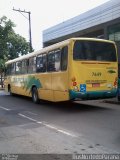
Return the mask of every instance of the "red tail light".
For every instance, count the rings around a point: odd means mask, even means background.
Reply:
[[[76,86],[77,84],[77,82],[73,82],[73,86]]]
[[[116,77],[114,82],[114,86],[118,85],[117,84],[117,77]]]

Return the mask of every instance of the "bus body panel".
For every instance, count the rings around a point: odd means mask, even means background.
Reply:
[[[70,91],[74,91],[69,93],[71,94],[75,94],[75,96],[72,95],[71,97],[81,98],[93,98],[97,97],[102,98],[113,97],[116,95],[117,91],[117,83],[114,87],[114,82],[116,81],[117,75],[117,67],[116,63],[112,64],[107,64],[109,63],[103,64],[92,64],[92,62],[88,65],[82,64],[78,62],[76,62],[76,65],[73,61],[73,69],[71,69],[71,82]],[[72,79],[75,79],[75,82],[72,82]],[[113,73],[109,72],[113,69]],[[82,70],[82,73],[80,73],[80,70]],[[76,81],[76,85],[74,84]],[[78,97],[77,96],[78,93]]]
[[[52,88],[54,95],[54,99],[55,103],[57,101],[64,101],[69,100],[68,84],[68,71],[63,71],[65,72],[56,72],[52,73]]]
[[[31,94],[30,89],[27,85],[26,87],[26,83],[28,79],[28,75],[15,75],[17,76],[13,75],[12,77],[9,77],[9,79],[7,83],[8,86],[9,84],[11,88],[11,92],[15,94],[21,94],[19,95],[29,96],[30,98]]]
[[[52,77],[51,73],[41,73],[43,74],[37,73],[39,74],[35,74],[35,76],[39,81],[41,85],[41,86],[38,91],[39,95],[39,98],[45,100],[54,101],[53,95],[52,84]]]

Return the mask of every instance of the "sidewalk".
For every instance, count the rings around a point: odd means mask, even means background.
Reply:
[[[109,98],[111,99],[102,100],[106,103],[117,104],[120,104],[120,100],[119,102],[116,96],[115,98]]]

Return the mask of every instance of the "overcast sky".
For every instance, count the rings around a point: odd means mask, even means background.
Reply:
[[[13,11],[13,6],[15,9],[19,9],[29,11],[31,12],[31,22],[32,36],[32,40],[33,48],[36,50],[38,50],[42,48],[42,31],[50,27],[65,21],[69,19],[87,11],[108,1],[110,0],[42,0],[44,1],[36,0],[0,0],[0,16],[1,18],[4,14],[6,16],[10,19],[16,24],[15,31],[17,33],[26,38],[27,41],[29,41],[29,34],[28,30],[29,24],[27,19],[25,19],[28,18],[28,14],[23,14],[25,15],[24,16],[21,14],[19,12]],[[26,16],[26,18],[25,17],[23,17]]]

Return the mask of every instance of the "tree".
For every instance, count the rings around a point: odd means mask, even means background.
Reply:
[[[26,39],[18,34],[16,34],[13,28],[15,27],[15,25],[10,19],[8,20],[6,16],[2,16],[4,17],[0,18],[0,68],[4,68],[4,65],[5,61],[19,57],[21,55],[28,54],[30,51],[30,47],[29,42],[26,41]]]

